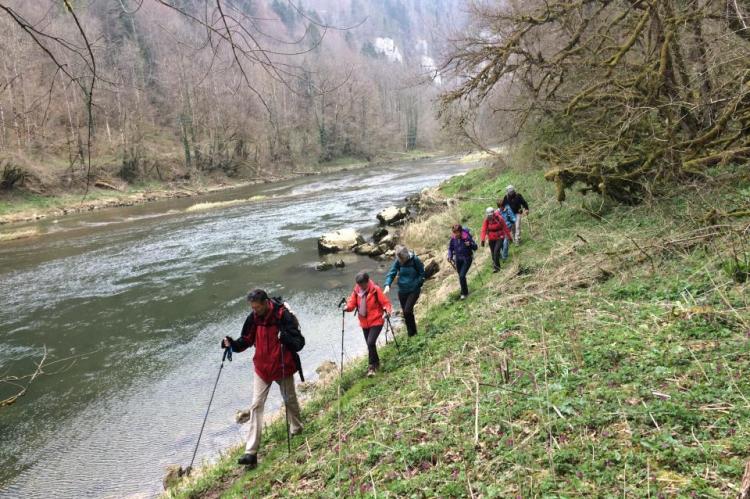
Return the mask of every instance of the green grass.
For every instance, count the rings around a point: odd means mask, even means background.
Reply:
[[[402,335],[400,351],[391,344],[381,352],[383,372],[373,379],[363,379],[364,360],[346,373],[339,420],[335,386],[326,389],[305,409],[306,431],[293,440],[293,454],[287,457],[283,425],[277,423],[266,434],[259,469],[246,473],[234,465],[239,449],[227,456],[200,479],[170,493],[175,496],[278,497],[599,497],[634,496],[724,497],[736,494],[750,447],[750,315],[748,283],[735,280],[725,268],[737,253],[746,259],[748,246],[725,228],[712,237],[685,242],[704,228],[697,214],[707,212],[699,197],[685,191],[669,199],[636,207],[608,206],[591,216],[591,200],[573,197],[562,207],[554,201],[553,188],[535,172],[480,169],[443,184],[444,195],[462,199],[457,215],[477,234],[484,207],[510,182],[530,201],[532,212],[522,245],[511,249],[511,258],[500,273],[492,275],[483,248],[470,275],[470,297],[458,302],[455,291],[421,312],[418,337],[408,340]],[[730,210],[747,201],[733,190],[726,197],[718,187],[705,195]],[[453,274],[427,284],[426,295],[459,286]],[[748,218],[721,221],[744,228]],[[448,234],[442,224],[431,229]]]
[[[0,201],[0,216],[28,212],[41,212],[58,209],[74,207],[84,201],[90,201],[123,197],[155,189],[164,188],[164,184],[154,181],[135,184],[122,191],[105,190],[92,187],[84,198],[83,193],[69,193],[57,195],[43,195],[22,191],[17,191],[5,195]]]

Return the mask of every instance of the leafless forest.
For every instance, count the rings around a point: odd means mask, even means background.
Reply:
[[[361,0],[324,0],[305,2],[245,0],[138,0],[34,1],[8,0],[0,2],[0,170],[5,190],[17,187],[43,192],[55,187],[79,188],[96,176],[133,181],[147,179],[176,180],[200,173],[253,178],[274,177],[294,169],[344,158],[368,160],[384,153],[436,147],[442,139],[434,111],[434,101],[446,81],[437,76],[438,58],[462,14],[458,0],[365,2]]]

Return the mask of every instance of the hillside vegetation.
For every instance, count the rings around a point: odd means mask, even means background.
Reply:
[[[513,249],[502,271],[493,275],[483,247],[470,274],[470,297],[457,301],[458,281],[445,267],[426,287],[426,293],[418,307],[420,334],[412,340],[400,335],[400,350],[391,343],[382,354],[383,372],[373,379],[364,378],[365,362],[359,362],[345,373],[339,407],[334,385],[320,391],[304,411],[305,432],[292,440],[292,454],[287,457],[284,426],[276,423],[267,434],[258,469],[246,473],[234,464],[240,449],[231,451],[203,474],[168,494],[174,497],[397,497],[676,496],[723,497],[737,494],[750,447],[750,331],[748,217],[720,218],[714,208],[730,211],[750,203],[750,181],[743,167],[727,167],[720,173],[733,177],[735,189],[720,185],[684,189],[659,202],[634,207],[614,206],[574,195],[563,206],[552,200],[554,186],[545,182],[538,171],[479,169],[441,185],[439,194],[460,199],[458,206],[409,226],[405,239],[420,251],[443,252],[451,221],[460,219],[477,233],[483,209],[510,182],[532,203],[523,243]]]
[[[453,116],[464,128],[485,136],[499,128],[489,124],[499,119],[505,124],[499,127],[507,141],[523,135],[536,141],[535,153],[548,166],[547,179],[555,182],[560,202],[574,185],[624,203],[638,203],[646,193],[664,193],[677,183],[710,177],[711,167],[750,159],[750,79],[747,74],[750,49],[750,6],[747,1],[612,0],[608,1],[530,0],[525,2],[481,2],[472,4],[469,27],[448,60],[455,75],[468,75],[442,95],[445,115]]]

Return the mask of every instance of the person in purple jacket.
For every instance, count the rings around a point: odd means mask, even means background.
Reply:
[[[448,246],[448,259],[457,271],[461,288],[461,292],[460,299],[465,299],[469,293],[467,279],[466,277],[473,260],[473,254],[478,248],[468,229],[464,228],[459,224],[452,225],[452,234]]]

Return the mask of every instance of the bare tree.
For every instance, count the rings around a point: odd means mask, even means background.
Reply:
[[[750,80],[747,73],[748,39],[746,5],[733,1],[618,0],[612,1],[585,0],[581,2],[537,1],[498,7],[477,6],[473,13],[473,34],[458,40],[447,65],[462,83],[442,96],[443,110],[458,108],[464,124],[469,123],[483,105],[502,103],[494,110],[510,118],[513,127],[505,133],[508,139],[522,131],[535,132],[540,145],[538,156],[551,166],[546,176],[558,185],[558,198],[563,200],[567,188],[580,181],[587,189],[627,203],[639,200],[644,191],[676,177],[703,176],[708,168],[719,163],[750,158]]]

